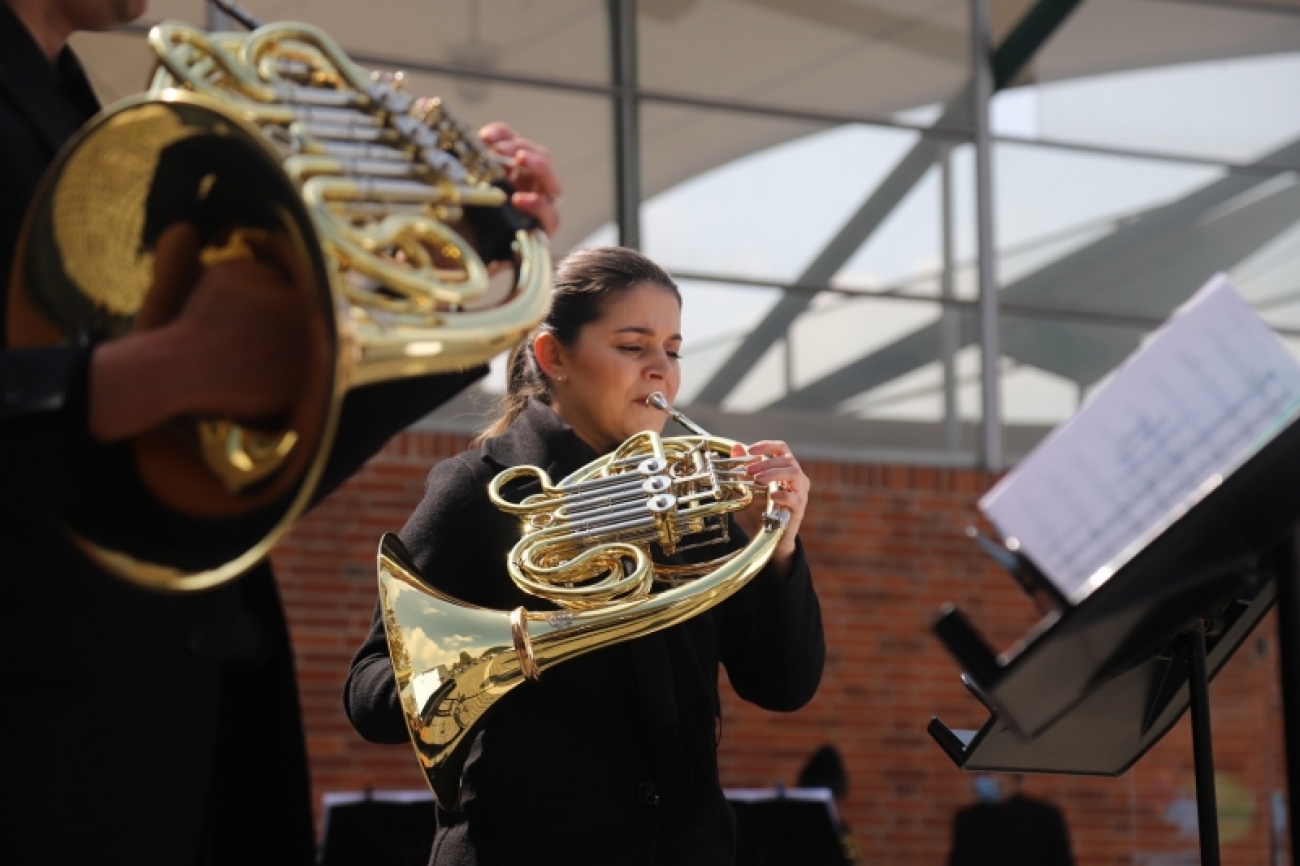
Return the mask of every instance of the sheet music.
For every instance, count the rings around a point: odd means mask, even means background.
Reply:
[[[1242,299],[1225,276],[1219,274],[1186,303],[1129,358],[1075,416],[1054,431],[1024,461],[981,499],[980,507],[1006,539],[1013,539],[1071,603],[1080,602],[1145,545],[1291,422],[1300,407],[1300,366],[1256,312]]]

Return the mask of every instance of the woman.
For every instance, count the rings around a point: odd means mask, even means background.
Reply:
[[[747,450],[760,458],[747,469],[757,484],[780,483],[772,498],[791,512],[787,532],[767,567],[729,601],[674,628],[593,652],[547,670],[539,682],[522,684],[491,711],[474,742],[463,772],[461,805],[454,812],[440,807],[432,861],[439,866],[489,866],[500,863],[630,864],[731,864],[735,857],[734,822],[719,785],[716,760],[719,662],[740,696],[772,711],[794,711],[811,699],[819,682],[825,652],[819,608],[797,534],[807,503],[809,480],[782,442],[759,442]],[[519,519],[496,510],[487,498],[488,483],[503,469],[524,464],[542,467],[559,480],[642,430],[662,431],[667,416],[645,405],[646,395],[659,390],[672,402],[679,388],[680,296],[670,277],[650,260],[625,248],[578,251],[559,264],[548,319],[510,356],[508,390],[501,415],[474,448],[437,465],[429,476],[424,500],[400,535],[424,577],[460,600],[500,610],[548,607],[517,589],[506,572],[506,555],[519,537]],[[379,612],[353,663],[345,690],[345,707],[356,730],[375,743],[407,742]],[[753,527],[765,503],[761,495],[738,522]],[[505,491],[516,501],[537,489],[535,480]],[[732,531],[732,547],[745,543],[742,532]]]

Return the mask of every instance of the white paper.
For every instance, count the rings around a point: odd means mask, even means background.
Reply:
[[[1292,421],[1300,407],[1300,364],[1224,276],[1219,274],[1186,303],[1129,358],[1076,415],[1052,432],[1025,460],[982,498],[979,506],[1006,539],[1013,539],[1071,603],[1079,602]]]

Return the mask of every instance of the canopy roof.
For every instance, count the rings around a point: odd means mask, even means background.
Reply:
[[[948,106],[961,109],[970,65],[967,0],[640,0],[638,20],[643,198],[648,251],[676,270],[737,275],[779,285],[795,281],[887,288],[901,281],[922,294],[938,293],[938,156],[941,144],[964,140],[964,111],[944,115],[936,138],[921,133]],[[1276,179],[1300,162],[1300,106],[1267,89],[1283,63],[1300,56],[1300,0],[1083,0],[994,107],[1003,133],[1080,143],[1083,149],[1003,141],[998,152],[999,238],[1007,302],[1118,311],[1157,321],[1216,270],[1237,268],[1250,283],[1263,255],[1291,240],[1299,191]],[[372,0],[364,5],[302,0],[266,0],[250,11],[267,20],[303,20],[324,28],[362,65],[408,70],[411,92],[441,94],[472,124],[502,118],[551,149],[566,186],[558,253],[580,243],[613,240],[614,180],[610,44],[605,0]],[[692,393],[709,405],[748,412],[835,451],[865,440],[903,450],[944,437],[935,425],[939,307],[905,313],[881,303],[731,291],[732,312],[700,283],[687,306],[686,342],[709,346],[686,367]],[[1146,326],[1102,327],[1023,317],[1005,320],[1008,402],[1012,453],[1058,419],[1135,345]],[[74,42],[106,102],[139,91],[152,64],[140,27]],[[968,169],[960,148],[954,160],[956,256],[968,260],[973,249]],[[973,328],[958,333],[961,415],[975,416]],[[148,18],[208,23],[207,5],[197,0],[152,0]],[[1031,0],[993,1],[995,44],[1035,5]],[[1300,285],[1293,258],[1253,288],[1260,299]],[[1118,148],[1191,157],[1161,161],[1114,151]],[[957,295],[970,294],[969,268],[958,272]],[[1036,250],[1017,260],[1006,251],[1020,242]],[[1274,304],[1274,324],[1288,325],[1286,305]],[[834,131],[856,122],[859,132],[845,138]],[[867,229],[844,235],[855,219]],[[808,412],[821,418],[809,434]]]
[[[649,198],[709,169],[833,123],[834,118],[879,117],[944,102],[958,94],[968,78],[968,6],[963,0],[916,3],[911,0],[644,0],[639,4],[640,86],[652,92],[773,106],[827,116],[825,122],[738,123],[735,115],[711,109],[654,109],[665,104],[650,98],[642,125],[646,149],[655,151],[644,167],[643,192]],[[247,6],[263,20],[302,20],[326,29],[354,57],[393,68],[467,67],[588,85],[595,94],[608,83],[611,61],[603,0],[437,0],[370,0],[364,4],[300,0],[266,0]],[[1295,50],[1300,43],[1300,17],[1241,13],[1224,4],[1133,0],[1086,0],[1033,66],[1029,80],[1044,82],[1178,63]],[[609,109],[599,97],[491,83],[458,87],[441,76],[414,73],[409,90],[445,94],[469,121],[504,119],[550,147],[570,188],[564,199],[566,230],[556,245],[560,250],[609,221],[612,209]],[[152,61],[137,29],[121,33],[78,37],[75,44],[105,102],[142,90]],[[151,0],[146,22],[175,18],[203,26],[208,20],[206,4],[197,0]],[[1005,33],[1033,3],[1029,0],[994,2],[995,34]],[[1278,0],[1276,4],[1300,10],[1300,0]]]

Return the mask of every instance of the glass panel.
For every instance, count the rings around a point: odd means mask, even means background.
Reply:
[[[147,89],[150,75],[155,65],[155,55],[146,42],[145,32],[125,30],[101,33],[76,33],[69,42],[83,65],[94,90],[101,103],[106,106]],[[196,23],[203,24],[201,14]],[[193,20],[193,16],[186,15],[186,19]]]
[[[1239,289],[1284,336],[1300,338],[1300,184],[1293,173],[1270,174],[1003,143],[994,147],[1003,363],[1000,372],[1008,458],[1015,459],[1034,441],[1033,426],[1041,430],[1070,416],[1082,398],[1138,347],[1141,339],[1218,272],[1227,272]]]
[[[638,0],[640,83],[643,88],[798,108],[883,116],[945,102],[962,90],[969,77],[969,8],[966,0],[939,0],[922,4],[899,0],[868,3],[791,0]]]
[[[730,274],[761,279],[792,280],[804,273],[830,239],[857,212],[900,161],[924,141],[919,135],[906,131],[860,126],[825,127],[813,124],[734,113],[649,105],[642,111],[643,225],[646,251],[672,269]],[[923,185],[929,165],[923,163],[906,189],[914,195],[918,184],[934,199],[937,184]],[[911,267],[890,262],[880,273],[885,280],[910,275]],[[856,261],[855,277],[854,285],[868,283],[870,259]],[[934,246],[936,212],[917,214]],[[838,272],[859,244],[852,245],[832,273]],[[893,207],[884,207],[879,218],[887,220]],[[939,144],[927,142],[935,153]]]
[[[250,0],[242,5],[263,21],[304,21],[326,30],[360,65],[402,68],[426,64],[522,75],[537,75],[602,85],[609,81],[611,64],[606,0],[455,0],[448,2],[414,4],[400,0],[374,0],[366,4],[322,3],[311,0]],[[202,27],[208,26],[207,4],[201,0],[152,0],[142,23],[115,37],[104,34],[81,34],[73,42],[80,53],[86,45],[133,38],[139,46],[113,48],[115,55],[131,63],[130,51],[138,52],[144,73],[134,76],[118,96],[141,90],[151,63],[142,35],[148,24],[175,18]],[[461,88],[468,93],[457,100],[457,104],[474,99],[472,88]],[[93,56],[83,55],[89,66]]]
[[[1274,326],[1300,327],[1300,298],[1295,291],[1300,273],[1300,186],[1291,172],[1278,175],[1004,143],[995,146],[998,271],[1001,284],[1003,413],[1009,457],[1024,456],[1013,429],[1018,425],[1051,425],[1067,418],[1084,395],[1138,347],[1140,340],[1219,271],[1227,272]]]
[[[1187,154],[1241,162],[1267,159],[1300,165],[1300,89],[1293,85],[1300,77],[1300,9],[1261,11],[1261,3],[1232,10],[1227,4],[1158,2],[1154,0],[1094,0],[1080,6],[1034,58],[1034,86],[1006,92],[995,99],[995,129],[1009,133],[1111,146]]]
[[[642,213],[646,252],[679,276],[685,294],[682,402],[704,418],[721,411],[720,430],[783,437],[820,453],[902,455],[929,462],[972,459],[979,408],[977,350],[962,342],[958,321],[951,322],[952,396],[945,400],[941,332],[943,243],[942,171],[934,163],[946,145],[911,132],[855,125],[832,128],[744,114],[650,105],[643,110],[643,168],[647,197]],[[952,173],[953,258],[968,266],[975,250],[968,153],[957,150]],[[969,297],[968,279],[956,267],[955,294]],[[877,192],[891,174],[906,179],[887,186],[899,192],[884,197]],[[816,290],[829,284],[845,292]]]
[[[1003,303],[1062,306],[1112,311],[1162,319],[1217,271],[1232,268],[1294,221],[1294,215],[1258,194],[1271,181],[1267,175],[1034,146],[999,144],[994,149],[995,204]]]
[[[977,232],[974,193],[974,148],[968,144],[950,148],[938,148],[936,163],[926,171],[834,278],[835,285],[869,288],[890,293],[941,297],[950,292],[953,297],[971,300],[977,298]],[[951,277],[950,286],[945,287],[945,225],[947,229]],[[949,189],[945,205],[944,185]]]
[[[156,22],[172,19],[187,21],[198,26],[205,26],[208,19],[208,0],[149,0],[146,11],[139,22]],[[260,15],[264,13],[255,10],[255,14]],[[254,4],[249,2],[248,7],[252,8]]]
[[[1300,212],[1293,223],[1228,271],[1236,286],[1270,324],[1293,335],[1300,334]],[[1294,178],[1288,178],[1292,183],[1276,192],[1291,199],[1295,197]]]

